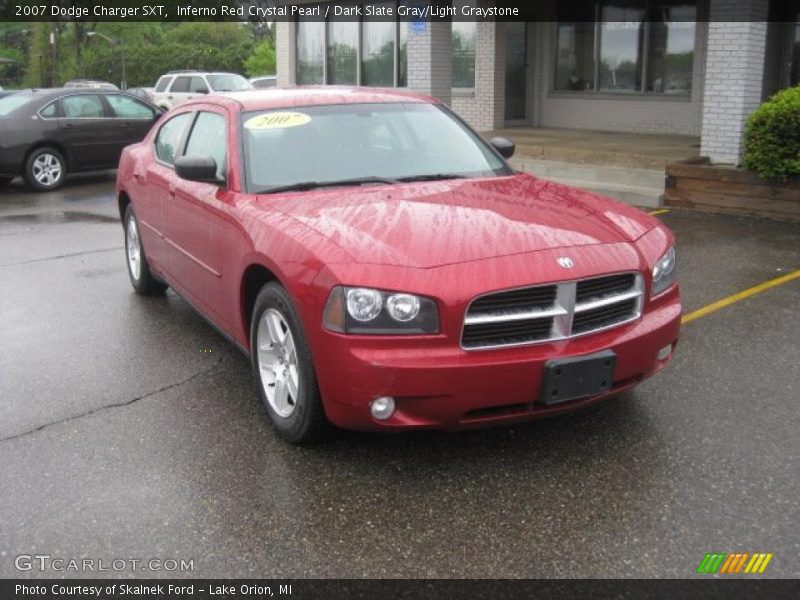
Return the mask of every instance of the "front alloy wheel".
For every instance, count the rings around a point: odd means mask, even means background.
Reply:
[[[294,411],[299,397],[300,381],[297,360],[297,353],[292,332],[282,314],[274,308],[268,308],[261,316],[258,327],[258,362],[260,370],[260,378],[264,393],[271,408],[282,418],[288,418]]]
[[[263,286],[255,301],[251,321],[251,358],[259,395],[274,427],[285,439],[295,443],[305,443],[318,438],[328,430],[328,423],[324,413],[310,351],[301,325],[290,296],[284,288],[274,281]]]

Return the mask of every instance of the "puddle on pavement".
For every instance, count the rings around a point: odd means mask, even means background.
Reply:
[[[119,218],[115,216],[105,215],[80,211],[60,211],[54,212],[14,215],[4,215],[0,216],[0,222],[4,222],[28,224],[47,224],[70,223],[120,223]]]

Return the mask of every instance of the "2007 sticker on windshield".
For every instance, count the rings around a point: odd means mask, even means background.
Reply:
[[[304,125],[311,121],[311,117],[305,113],[295,112],[273,112],[256,116],[249,119],[243,124],[245,128],[253,130],[278,129]]]

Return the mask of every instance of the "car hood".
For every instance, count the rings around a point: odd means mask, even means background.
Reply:
[[[634,241],[654,226],[654,220],[635,208],[590,193],[523,174],[513,176],[350,188],[328,188],[311,192],[261,196],[259,201],[301,222],[338,245],[356,262],[426,268],[548,249]]]

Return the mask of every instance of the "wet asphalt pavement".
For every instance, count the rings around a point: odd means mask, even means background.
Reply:
[[[310,449],[290,446],[273,435],[258,401],[247,360],[170,291],[164,299],[141,298],[132,293],[125,269],[122,232],[113,195],[113,173],[77,179],[55,194],[31,194],[17,181],[0,194],[0,577],[93,575],[89,573],[16,571],[13,558],[21,554],[47,554],[65,559],[193,559],[192,577],[691,577],[706,552],[774,552],[766,577],[800,577],[800,370],[799,279],[685,325],[675,359],[665,372],[622,397],[568,416],[523,425],[468,432],[372,435],[343,432]],[[800,267],[800,225],[674,210],[660,217],[677,232],[680,274],[686,312]],[[136,572],[147,577],[180,573]]]

